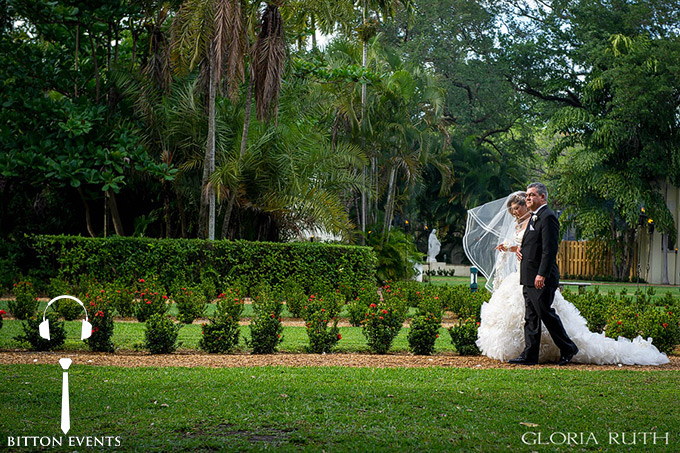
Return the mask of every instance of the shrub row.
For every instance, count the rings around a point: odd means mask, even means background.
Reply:
[[[91,238],[76,236],[57,236],[40,235],[27,238],[27,251],[23,261],[24,273],[31,276],[34,283],[47,286],[50,278],[57,277],[72,283],[85,274],[100,282],[119,282],[129,284],[155,274],[163,287],[170,288],[179,281],[186,286],[201,285],[210,296],[216,297],[217,287],[240,286],[248,296],[250,291],[262,281],[272,286],[292,282],[299,284],[308,294],[338,287],[348,297],[354,297],[359,287],[375,283],[376,257],[371,248],[367,247],[317,243],[275,243],[240,241],[185,239],[160,239],[127,237]]]

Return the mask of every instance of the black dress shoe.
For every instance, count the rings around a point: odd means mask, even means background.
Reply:
[[[578,349],[577,348],[574,352],[564,355],[561,356],[557,364],[557,365],[562,366],[569,364],[572,360],[574,356],[578,353]]]
[[[513,364],[524,365],[528,366],[537,365],[538,362],[533,360],[528,359],[524,357],[521,356],[514,359],[510,359],[507,363]]]

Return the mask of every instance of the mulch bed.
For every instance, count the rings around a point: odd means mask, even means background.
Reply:
[[[70,357],[74,364],[127,367],[247,367],[280,366],[296,367],[325,366],[386,368],[404,367],[409,368],[446,367],[482,369],[528,369],[551,368],[578,370],[633,370],[637,371],[680,370],[680,356],[670,356],[670,363],[659,366],[593,365],[571,364],[562,368],[549,363],[529,367],[512,365],[480,356],[461,356],[454,354],[439,354],[432,356],[417,356],[406,353],[398,353],[382,355],[354,353],[335,353],[322,355],[295,353],[281,353],[266,355],[256,355],[244,353],[225,355],[208,354],[194,351],[180,351],[173,354],[157,355],[141,352],[123,351],[112,354],[76,351],[60,352],[33,352],[21,350],[0,350],[0,365],[21,364],[57,364],[59,359],[66,356]]]

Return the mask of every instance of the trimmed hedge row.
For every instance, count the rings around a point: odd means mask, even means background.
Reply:
[[[219,240],[134,238],[130,237],[90,238],[75,236],[57,236],[41,235],[29,237],[28,247],[36,253],[31,260],[30,274],[45,282],[55,277],[73,282],[86,275],[101,282],[132,282],[155,275],[166,288],[179,280],[188,283],[210,280],[217,284],[236,281],[243,288],[251,288],[264,281],[272,286],[296,280],[308,293],[323,288],[344,288],[350,293],[354,293],[363,285],[376,282],[376,258],[372,249],[367,247],[317,243],[279,243]]]

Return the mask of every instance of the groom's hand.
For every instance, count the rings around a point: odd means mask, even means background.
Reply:
[[[540,275],[537,275],[535,279],[535,287],[538,289],[542,289],[545,285],[545,277]]]

